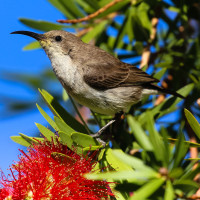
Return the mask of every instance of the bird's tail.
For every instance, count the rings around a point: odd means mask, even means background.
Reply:
[[[185,97],[178,93],[177,92],[166,89],[159,86],[151,83],[152,84],[147,85],[146,88],[147,89],[157,90],[159,92],[173,95],[174,96],[184,99]]]

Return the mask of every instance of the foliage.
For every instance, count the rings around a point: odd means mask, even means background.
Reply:
[[[200,112],[197,101],[199,97],[200,79],[200,34],[199,30],[200,8],[200,3],[194,0],[186,1],[132,0],[124,0],[114,5],[95,17],[88,20],[84,23],[62,25],[48,22],[26,19],[19,19],[22,23],[32,28],[42,31],[47,31],[53,29],[64,29],[73,28],[84,42],[91,42],[122,60],[138,66],[141,62],[145,63],[145,69],[159,79],[172,90],[176,91],[185,96],[185,100],[170,96],[160,103],[157,98],[149,98],[131,107],[124,120],[110,127],[106,134],[111,133],[111,137],[106,139],[112,142],[112,148],[107,144],[104,149],[99,142],[88,134],[87,126],[81,124],[62,107],[57,100],[46,91],[42,89],[40,92],[44,100],[54,115],[54,120],[50,118],[40,106],[37,107],[54,131],[52,131],[39,123],[37,126],[42,135],[49,140],[58,134],[60,142],[70,148],[76,147],[78,152],[85,154],[89,151],[99,149],[98,161],[102,164],[95,167],[104,168],[102,173],[85,175],[89,179],[113,181],[118,183],[115,188],[116,199],[149,199],[156,200],[161,199],[168,200],[193,198],[200,185],[194,179],[199,172],[200,165],[196,163],[198,159],[188,159],[190,147],[199,147],[200,131],[199,124],[195,118],[199,119]],[[48,0],[68,19],[77,19],[93,13],[106,5],[112,0]],[[97,123],[102,126],[108,122],[112,117],[96,114],[88,120],[92,125]],[[31,145],[35,140],[31,137],[20,134],[20,136],[12,136],[13,140],[25,146]],[[198,142],[187,142],[185,138],[191,137],[195,132]],[[30,43],[24,49],[31,49],[38,48],[38,43]],[[170,120],[170,116],[176,116],[176,120]],[[194,117],[189,110],[194,112]],[[152,56],[146,57],[147,53]]]

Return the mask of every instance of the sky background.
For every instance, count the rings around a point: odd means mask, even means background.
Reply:
[[[37,122],[45,125],[45,121],[35,106],[35,108],[31,110],[20,112],[10,115],[9,110],[6,109],[4,101],[16,100],[17,101],[23,100],[24,101],[37,101],[39,94],[29,86],[19,81],[8,80],[6,75],[8,71],[20,74],[26,74],[37,75],[46,68],[50,68],[50,63],[45,53],[41,50],[27,51],[23,51],[22,48],[34,39],[20,35],[10,35],[10,32],[18,30],[26,30],[35,31],[20,23],[18,20],[21,17],[35,19],[47,20],[53,22],[63,17],[59,11],[55,8],[46,0],[37,0],[33,1],[19,0],[17,1],[1,0],[0,5],[1,28],[0,35],[1,40],[0,57],[0,126],[1,130],[0,151],[0,168],[5,172],[13,162],[13,160],[17,160],[19,152],[18,149],[26,149],[10,140],[10,136],[16,135],[20,132],[29,135],[36,133],[37,129],[34,123]],[[49,115],[50,113],[46,108],[45,110]],[[62,91],[62,87],[58,88]]]

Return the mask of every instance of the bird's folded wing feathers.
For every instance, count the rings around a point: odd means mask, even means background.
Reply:
[[[146,73],[140,69],[137,68],[131,65],[119,61],[119,62],[112,64],[114,63],[95,63],[89,64],[88,62],[88,67],[86,72],[85,70],[84,78],[85,82],[90,86],[95,89],[103,90],[118,87],[126,87],[140,85],[146,84],[149,83],[158,82],[160,81],[156,79]]]

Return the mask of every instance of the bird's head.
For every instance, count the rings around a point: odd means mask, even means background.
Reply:
[[[10,34],[20,34],[29,36],[35,39],[40,43],[42,47],[45,51],[50,58],[53,54],[61,53],[63,54],[67,54],[72,50],[78,45],[83,42],[79,39],[79,38],[72,34],[68,32],[61,30],[53,30],[43,34],[39,34],[34,32],[26,31],[15,31]]]

